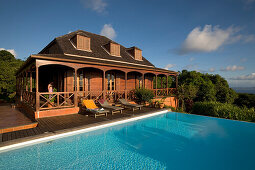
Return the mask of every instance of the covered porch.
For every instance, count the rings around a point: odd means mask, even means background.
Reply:
[[[155,98],[158,98],[164,96],[174,96],[176,92],[176,88],[178,83],[177,74],[164,70],[154,69],[156,68],[145,69],[118,67],[103,65],[86,64],[36,59],[29,64],[27,64],[17,75],[17,97],[18,101],[25,109],[30,116],[34,119],[45,117],[70,114],[79,112],[79,104],[82,99],[92,99],[97,102],[100,99],[105,99],[111,102],[115,102],[119,99],[124,98],[130,101],[134,101],[134,96],[133,89],[138,88],[145,88],[153,90]],[[50,93],[48,90],[48,84],[53,82],[54,91]]]

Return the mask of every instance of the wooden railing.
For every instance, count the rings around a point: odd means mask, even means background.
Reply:
[[[125,92],[124,90],[120,91],[114,90],[116,91],[104,91],[106,92],[102,91],[81,91],[77,92],[77,93],[79,100],[78,100],[79,102],[81,98],[84,99],[92,99],[97,103],[99,99],[103,99],[105,95],[105,99],[106,99],[110,101],[117,101],[119,99],[125,98]]]
[[[172,96],[176,94],[176,88],[169,88],[167,89],[153,89],[154,93],[154,95],[159,97],[166,96]]]
[[[74,92],[51,92],[53,93],[46,92],[42,92],[44,93],[39,93],[39,110],[52,109],[58,108],[73,107],[74,105]]]
[[[82,99],[80,98],[85,99],[91,99],[96,101],[96,103],[97,103],[99,99],[103,99],[103,91],[79,91],[78,93],[77,91],[78,100],[79,98],[78,102],[79,101]]]
[[[125,98],[125,90],[120,91],[114,90],[116,91],[107,91],[106,94],[106,99],[110,101],[117,101],[119,99]]]
[[[22,93],[20,94],[22,98],[22,101],[33,108],[34,109],[35,109],[36,99],[36,94],[35,92],[23,91],[24,92],[20,92]]]
[[[43,110],[59,108],[74,107],[75,105],[75,97],[76,93],[74,92],[51,92],[53,93],[45,92],[38,92],[39,96],[39,110]],[[83,99],[91,99],[95,101],[95,103],[98,103],[98,100],[104,98],[109,101],[114,102],[118,101],[118,99],[121,99],[127,97],[128,100],[133,100],[135,99],[135,95],[133,90],[129,91],[122,90],[120,91],[115,90],[113,91],[78,91],[77,94],[77,100],[79,104],[82,98]],[[173,88],[169,88],[167,89],[153,89],[155,97],[170,96],[175,94],[177,89]],[[35,108],[35,92],[24,92],[22,98],[23,96],[23,100],[27,103],[31,105],[31,107]]]

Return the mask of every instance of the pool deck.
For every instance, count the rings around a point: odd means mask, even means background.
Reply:
[[[17,109],[11,107],[11,104],[7,103],[1,103],[0,106],[0,134],[9,132],[16,131],[24,129],[28,129],[36,127],[38,123],[29,119]]]
[[[63,116],[58,116],[38,119],[38,126],[34,128],[16,131],[0,134],[0,147],[33,139],[39,138],[56,134],[70,131],[74,130],[87,128],[108,123],[140,116],[149,114],[150,113],[161,111],[162,109],[151,108],[147,107],[143,107],[142,110],[138,110],[134,111],[125,109],[122,114],[118,113],[113,114],[115,115],[108,114],[108,117],[102,116],[96,118],[89,116],[88,116],[81,114],[75,114]]]

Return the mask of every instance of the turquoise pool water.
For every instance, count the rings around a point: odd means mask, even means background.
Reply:
[[[6,152],[0,154],[0,169],[183,169],[196,170],[201,169],[205,170],[212,169],[233,170],[238,169],[254,169],[255,139],[255,124],[193,115],[177,113],[169,113],[141,120],[81,134],[34,145],[19,149]]]

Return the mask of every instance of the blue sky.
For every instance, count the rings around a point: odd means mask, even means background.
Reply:
[[[219,74],[227,79],[232,87],[240,86],[243,87],[255,87],[255,0],[154,0],[130,0],[128,1],[120,0],[54,0],[48,1],[22,0],[0,0],[0,18],[1,22],[0,31],[0,49],[5,49],[15,53],[17,58],[25,59],[31,54],[37,53],[51,41],[56,37],[80,29],[99,34],[105,35],[111,38],[117,42],[127,47],[136,46],[143,50],[143,55],[157,67],[178,71],[184,69],[193,70],[215,74]]]

